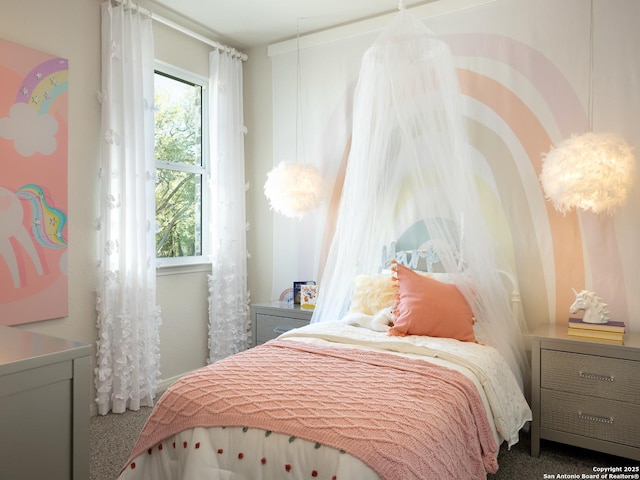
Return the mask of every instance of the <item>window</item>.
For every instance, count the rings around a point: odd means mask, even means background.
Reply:
[[[204,262],[207,252],[207,224],[208,174],[207,109],[206,80],[167,65],[159,65],[155,72],[155,142],[156,176],[155,198],[156,202],[156,255],[158,266],[181,265]]]

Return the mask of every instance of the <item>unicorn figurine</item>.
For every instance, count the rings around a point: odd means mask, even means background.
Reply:
[[[602,300],[602,299],[593,292],[585,290],[578,292],[574,289],[572,289],[576,297],[574,303],[570,306],[569,310],[571,314],[575,314],[580,310],[584,310],[583,320],[585,323],[600,324],[608,323],[609,319],[609,311],[607,305]]]

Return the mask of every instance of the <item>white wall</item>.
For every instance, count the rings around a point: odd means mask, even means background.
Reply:
[[[450,44],[461,83],[470,144],[474,150],[478,178],[486,175],[481,204],[491,225],[491,232],[518,274],[525,316],[530,329],[547,322],[566,323],[574,296],[572,288],[593,290],[604,298],[614,319],[625,321],[631,331],[640,331],[640,320],[635,313],[640,307],[640,255],[637,244],[640,233],[640,187],[634,190],[626,205],[611,217],[573,211],[564,216],[545,200],[539,179],[542,160],[552,144],[589,129],[589,95],[593,92],[593,130],[621,134],[637,153],[640,149],[640,90],[639,85],[640,57],[632,49],[639,42],[635,22],[640,16],[640,3],[636,0],[598,0],[594,1],[593,38],[593,88],[589,90],[591,18],[583,0],[503,0],[437,15],[426,15],[427,10],[460,3],[449,0],[422,5],[414,10],[423,12],[425,25]],[[271,47],[274,74],[273,139],[276,160],[292,156],[298,139],[294,134],[295,107],[298,102],[295,85],[296,70],[300,67],[306,160],[319,167],[329,182],[344,158],[350,131],[350,92],[356,81],[362,55],[375,39],[369,24],[380,25],[376,19],[327,30],[301,37],[300,62],[296,62],[296,40],[282,42]],[[325,202],[327,221],[310,214],[300,221],[274,218],[273,299],[296,280],[319,279],[327,243],[317,239],[329,240],[337,209]],[[332,185],[339,191],[339,180]]]
[[[96,339],[94,295],[95,248],[96,232],[92,225],[96,216],[97,156],[100,115],[100,108],[95,95],[100,90],[100,16],[99,3],[82,0],[68,0],[60,2],[49,2],[45,0],[26,0],[18,2],[0,2],[0,37],[6,40],[69,59],[69,156],[68,160],[69,200],[69,316],[65,318],[21,325],[23,329],[91,343]]]
[[[0,2],[0,38],[69,59],[69,239],[69,317],[22,325],[18,328],[94,344],[97,338],[94,290],[95,250],[96,233],[93,227],[97,209],[96,180],[100,109],[95,95],[100,88],[100,0],[22,0]],[[249,267],[249,287],[253,303],[271,300],[274,240],[273,218],[262,190],[266,175],[273,165],[273,113],[277,107],[272,104],[271,63],[266,46],[250,49],[244,71],[245,123],[248,129],[246,148],[247,181],[251,184],[247,194]],[[162,309],[161,344],[161,381],[167,381],[205,364],[207,353],[207,315],[206,269],[171,274],[163,271],[158,278],[158,302]],[[207,54],[209,47],[161,25],[155,24],[156,48],[159,59],[207,76]],[[630,244],[637,244],[637,235],[630,233],[624,237]]]
[[[246,174],[250,187],[247,193],[247,219],[250,225],[247,241],[250,258],[248,262],[248,277],[251,303],[269,302],[271,298],[271,292],[273,257],[273,216],[263,191],[263,187],[267,174],[273,165],[273,117],[271,60],[267,55],[267,47],[258,47],[247,52],[249,57],[244,69],[244,98],[245,124],[248,129],[245,146],[245,154],[247,169]]]
[[[12,2],[0,2],[0,38],[69,59],[69,152],[68,165],[69,187],[69,317],[21,325],[16,328],[94,344],[97,338],[95,299],[96,232],[92,224],[97,216],[97,171],[100,122],[100,108],[95,95],[100,89],[100,0],[74,0],[50,1],[44,0],[23,0]],[[162,310],[162,325],[160,329],[161,353],[161,387],[183,374],[206,364],[207,354],[207,275],[208,267],[159,272],[157,284],[157,301]],[[158,59],[204,76],[208,76],[208,52],[211,47],[157,23],[154,27],[156,55]],[[92,380],[90,399],[96,398]]]

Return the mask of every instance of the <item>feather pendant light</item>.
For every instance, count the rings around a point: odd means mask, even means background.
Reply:
[[[269,172],[264,187],[264,192],[269,201],[272,210],[287,217],[301,218],[307,213],[318,206],[324,197],[325,191],[324,179],[314,165],[297,163],[298,157],[298,142],[300,79],[300,58],[299,25],[297,25],[297,63],[296,108],[296,146],[295,150],[296,162],[290,162],[282,161]]]
[[[616,209],[624,204],[635,183],[637,172],[636,160],[633,154],[633,149],[620,136],[609,133],[593,133],[592,116],[593,39],[594,21],[593,0],[591,0],[590,23],[590,47],[589,102],[588,111],[590,131],[581,135],[573,135],[555,147],[544,157],[540,179],[546,196],[553,204],[556,210],[564,214],[574,208],[592,212],[596,214],[604,212],[611,215]]]

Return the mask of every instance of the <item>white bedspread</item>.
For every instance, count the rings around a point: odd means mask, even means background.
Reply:
[[[474,343],[457,341],[453,339],[418,336],[398,337],[360,327],[347,325],[342,322],[320,322],[286,332],[278,338],[320,343],[330,343],[335,346],[355,347],[373,349],[414,358],[418,358],[452,368],[464,374],[476,384],[485,404],[490,422],[497,432],[496,439],[499,445],[505,440],[510,447],[519,441],[518,433],[527,421],[531,421],[532,413],[516,381],[504,359],[494,348]]]
[[[245,480],[272,480],[278,478],[315,478],[372,480],[380,478],[373,470],[356,458],[341,451],[299,438],[261,430],[239,427],[190,428],[165,439],[129,462],[123,469],[119,480],[210,480],[214,479]],[[448,339],[414,336],[394,337],[364,328],[346,325],[342,322],[321,322],[287,332],[278,338],[283,339],[349,348],[369,349],[426,361],[456,370],[472,380],[479,392],[498,445],[505,441],[510,446],[518,442],[518,431],[531,417],[531,411],[506,363],[494,348]]]

